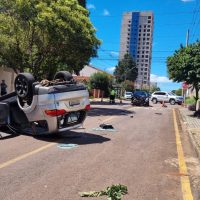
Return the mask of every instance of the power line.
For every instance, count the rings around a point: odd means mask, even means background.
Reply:
[[[195,10],[197,11],[191,11],[177,12],[170,12],[172,13],[168,12],[169,13],[165,12],[167,13],[161,12],[163,13],[157,13],[153,12],[154,16],[157,15],[181,15],[185,14],[183,15],[188,14],[200,13],[200,10]],[[123,16],[123,14],[115,15],[110,15],[106,16],[100,15],[94,15],[91,13],[90,17],[96,17],[111,18],[118,18]],[[147,17],[145,16],[139,16],[142,17]]]

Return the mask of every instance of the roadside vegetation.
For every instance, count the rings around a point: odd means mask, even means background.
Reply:
[[[167,65],[169,78],[173,80],[175,82],[184,82],[184,80],[187,84],[192,85],[192,87],[195,91],[195,102],[197,101],[199,97],[200,83],[200,43],[198,40],[197,42],[186,47],[181,46],[180,49],[176,50],[173,55],[168,57],[167,60]]]

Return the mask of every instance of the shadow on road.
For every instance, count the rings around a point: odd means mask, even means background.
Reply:
[[[115,116],[119,115],[120,116],[132,114],[134,113],[133,111],[123,110],[125,109],[107,108],[93,108],[88,112],[88,116],[102,116],[100,115],[105,116]]]
[[[130,102],[127,103],[128,102],[124,103],[122,100],[122,103],[118,102],[117,102],[113,104],[112,104],[108,101],[102,101],[104,102],[98,101],[93,101],[95,102],[90,102],[91,105],[128,105],[129,103]],[[130,104],[131,104],[132,103],[130,103]]]
[[[110,141],[110,139],[102,136],[89,133],[82,132],[68,131],[70,132],[65,135],[54,135],[38,136],[34,136],[35,139],[49,142],[53,142],[61,144],[71,144],[71,143],[80,145],[84,145],[98,143],[103,143],[109,141]]]

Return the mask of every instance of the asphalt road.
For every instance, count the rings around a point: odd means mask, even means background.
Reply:
[[[85,191],[99,191],[113,184],[125,184],[128,188],[128,195],[123,196],[123,200],[179,200],[184,199],[184,195],[188,195],[189,187],[191,187],[192,193],[187,199],[199,199],[198,192],[200,189],[200,180],[199,176],[200,172],[198,159],[193,151],[186,133],[180,129],[180,125],[177,114],[177,121],[173,115],[173,109],[177,106],[169,106],[164,108],[159,104],[146,108],[132,107],[129,102],[122,105],[110,105],[106,103],[102,105],[98,103],[93,104],[83,128],[71,132],[63,136],[35,137],[22,135],[16,136],[1,134],[4,136],[0,140],[0,199],[3,200],[69,200],[79,200],[88,198],[81,198],[78,193]],[[93,130],[102,123],[108,123],[112,124],[116,131],[101,131]],[[75,148],[65,149],[66,144],[76,144]],[[186,162],[187,173],[181,170]],[[176,134],[180,135],[181,141],[177,141]],[[184,155],[181,154],[180,144],[183,148]],[[99,199],[106,199],[106,197],[100,197]],[[173,124],[176,123],[178,130]],[[185,187],[186,191],[181,190]]]

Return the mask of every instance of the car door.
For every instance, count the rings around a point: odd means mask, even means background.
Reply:
[[[167,93],[165,92],[158,92],[157,95],[157,100],[161,102],[164,101],[166,102],[168,97]]]

